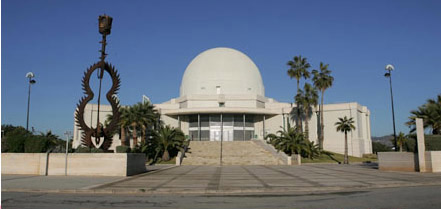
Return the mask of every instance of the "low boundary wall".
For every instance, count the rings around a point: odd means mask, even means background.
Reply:
[[[378,157],[379,169],[387,171],[419,171],[418,154],[409,152],[379,152]],[[425,162],[426,172],[441,172],[441,151],[425,151]]]
[[[69,153],[67,163],[67,175],[78,176],[128,176],[146,172],[145,161],[146,159],[144,154],[128,153]],[[65,175],[65,159],[66,155],[63,153],[2,153],[1,165],[2,167],[2,174],[17,174],[40,175]]]

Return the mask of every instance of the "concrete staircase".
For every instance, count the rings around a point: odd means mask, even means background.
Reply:
[[[264,141],[251,140],[253,141],[234,141],[222,142],[222,165],[286,165],[286,160],[270,151],[270,150],[264,146],[272,146],[270,145],[266,145]],[[182,162],[183,165],[220,165],[220,142],[212,141],[191,141],[187,152],[186,152]]]

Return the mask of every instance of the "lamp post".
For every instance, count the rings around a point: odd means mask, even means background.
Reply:
[[[69,138],[70,134],[71,136],[71,132],[69,131],[67,131],[63,134],[66,135],[66,148],[65,163],[65,176],[67,176],[67,164],[68,152],[69,144],[68,146]]]
[[[385,69],[387,72],[384,76],[389,78],[390,84],[390,91],[391,99],[392,115],[393,123],[394,139],[394,143],[395,151],[399,151],[397,149],[397,140],[395,124],[394,108],[393,97],[392,84],[391,73],[394,69],[394,66],[390,64],[389,64],[387,65],[386,65]]]
[[[32,72],[28,72],[26,75],[26,76],[29,80],[28,95],[28,99],[27,112],[27,116],[26,129],[28,132],[29,124],[29,118],[30,102],[30,97],[31,89],[31,85],[36,83],[37,82],[33,79],[31,79],[35,77],[35,76]]]

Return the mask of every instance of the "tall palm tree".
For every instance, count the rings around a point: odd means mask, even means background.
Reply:
[[[320,128],[319,141],[319,145],[320,149],[323,149],[324,139],[324,113],[323,109],[324,103],[324,92],[333,85],[334,78],[330,75],[332,71],[328,69],[329,64],[324,64],[321,61],[320,66],[320,71],[316,70],[312,71],[313,76],[312,80],[316,88],[321,91],[321,101],[319,110],[320,116]]]
[[[312,107],[316,107],[318,103],[318,94],[316,89],[308,83],[305,83],[304,88],[304,90],[299,90],[299,91],[295,98],[297,103],[299,104],[300,109],[301,109],[303,114],[302,114],[305,119],[305,137],[308,141],[309,139],[309,121],[310,117],[312,114]]]
[[[424,128],[431,128],[432,130],[432,134],[441,134],[441,94],[439,94],[436,99],[428,99],[426,103],[419,107],[418,106],[418,110],[412,110],[411,113],[413,115],[409,117],[410,121],[409,121],[405,124],[409,126],[412,128],[410,132],[414,132],[416,130],[415,121],[416,118],[422,118],[423,120],[423,124]]]
[[[354,122],[352,117],[348,119],[345,115],[344,118],[338,118],[339,120],[340,121],[335,123],[336,129],[336,130],[340,132],[344,132],[345,136],[344,160],[344,164],[349,164],[348,155],[348,146],[347,137],[347,133],[353,131],[351,130],[355,130],[355,126],[353,124]]]
[[[292,79],[293,78],[295,78],[297,82],[297,93],[299,92],[300,88],[300,80],[303,76],[304,79],[308,79],[310,76],[310,74],[308,70],[311,66],[310,65],[307,61],[307,58],[305,58],[300,55],[294,57],[293,60],[288,61],[287,65],[290,67],[287,72],[288,76]],[[302,130],[302,125],[298,116],[296,119],[296,126]],[[297,108],[297,116],[300,115],[300,110],[301,109]],[[299,104],[296,105],[299,106]]]
[[[160,126],[157,130],[153,132],[153,140],[155,140],[157,145],[155,160],[158,155],[162,153],[162,160],[164,161],[168,161],[170,160],[170,156],[169,151],[172,149],[181,147],[184,144],[185,136],[181,130],[177,128],[174,128],[168,125],[164,126]]]

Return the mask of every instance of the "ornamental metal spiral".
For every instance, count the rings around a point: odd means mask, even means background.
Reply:
[[[120,78],[118,73],[114,66],[104,61],[105,57],[106,35],[110,34],[112,18],[108,16],[104,15],[99,17],[99,22],[100,32],[103,36],[101,53],[100,61],[92,65],[85,72],[82,81],[82,88],[85,95],[79,100],[75,114],[75,120],[78,127],[83,131],[82,136],[82,145],[91,148],[95,147],[104,150],[108,150],[112,144],[112,136],[118,125],[120,116],[119,111],[120,105],[116,95],[120,87]],[[84,116],[85,108],[88,102],[90,102],[94,97],[94,93],[90,86],[90,79],[92,75],[96,70],[99,70],[98,74],[98,78],[100,81],[98,96],[97,126],[94,129],[91,124],[90,127],[85,123]],[[106,127],[103,127],[99,120],[101,89],[101,84],[104,72],[107,72],[110,76],[112,80],[112,86],[106,94],[106,98],[110,103],[112,110],[112,119]]]

